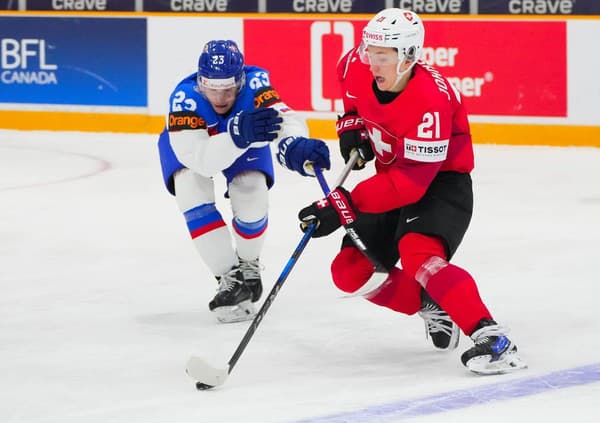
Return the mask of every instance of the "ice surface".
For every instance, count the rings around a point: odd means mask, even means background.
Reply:
[[[226,383],[215,390],[198,392],[183,370],[190,354],[204,356],[214,367],[224,367],[246,331],[247,323],[219,325],[206,308],[216,284],[192,248],[183,219],[173,199],[162,187],[155,136],[141,135],[0,131],[0,423],[178,422],[392,422],[408,419],[413,422],[579,421],[600,422],[600,321],[598,317],[600,214],[600,149],[490,146],[476,145],[475,216],[454,262],[468,269],[479,283],[481,294],[499,323],[512,327],[511,335],[531,368],[513,375],[478,377],[467,373],[458,357],[471,343],[464,336],[457,351],[446,353],[435,352],[424,336],[422,319],[393,313],[358,298],[342,299],[330,281],[329,266],[343,233],[311,240]],[[271,288],[301,238],[296,221],[297,209],[322,196],[317,182],[277,167],[277,183],[271,193],[270,230],[263,253],[265,292]],[[334,169],[326,175],[331,184],[342,166],[335,144],[331,145]],[[346,185],[349,189],[365,174],[354,172]],[[219,193],[220,208],[228,220],[231,212]]]

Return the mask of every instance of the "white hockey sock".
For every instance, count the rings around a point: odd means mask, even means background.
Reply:
[[[194,245],[201,258],[215,276],[219,276],[228,271],[238,262],[232,243],[231,235],[222,217],[215,204],[214,185],[212,179],[194,173],[187,169],[183,169],[175,174],[175,181],[176,201],[185,218],[188,229]]]
[[[235,243],[239,257],[247,260],[254,260],[259,257],[263,247],[268,223],[268,190],[265,175],[257,171],[248,171],[234,177],[229,186],[229,194],[231,201],[233,216],[232,224]]]

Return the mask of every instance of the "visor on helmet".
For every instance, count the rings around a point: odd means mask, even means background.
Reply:
[[[212,79],[200,76],[199,86],[203,89],[209,89],[224,90],[238,87],[240,85],[236,81],[234,77],[227,78],[223,79]]]
[[[362,42],[359,47],[358,51],[360,59],[362,63],[375,66],[379,66],[396,65],[399,63],[399,57],[396,49],[391,50],[387,53],[378,52],[373,54],[370,53],[367,45],[363,42]]]
[[[237,96],[244,84],[246,75],[242,74],[242,77],[238,79],[234,77],[225,78],[221,79],[217,78],[209,78],[198,75],[197,80],[197,91],[206,98],[214,99],[217,98],[225,99]]]

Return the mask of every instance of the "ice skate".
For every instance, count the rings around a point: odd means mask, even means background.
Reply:
[[[482,319],[478,326],[481,327],[470,336],[475,343],[473,347],[463,353],[461,357],[461,361],[471,372],[482,375],[488,375],[508,373],[527,368],[527,364],[522,361],[517,352],[517,347],[505,335],[508,331],[507,329],[497,325],[495,321],[490,319]]]
[[[249,287],[252,293],[252,302],[257,302],[260,298],[262,294],[262,282],[260,273],[262,269],[258,258],[254,260],[244,260],[238,257],[239,261],[239,267],[242,272],[245,283],[247,287]]]
[[[251,301],[252,297],[252,292],[249,287],[245,285],[242,270],[238,267],[234,267],[228,272],[218,277],[219,284],[218,291],[214,298],[209,304],[209,309],[214,312],[218,321],[222,323],[230,323],[243,321],[252,319],[255,314],[255,309]]]
[[[431,339],[434,345],[437,349],[449,351],[454,350],[458,346],[460,334],[460,329],[451,319],[446,312],[442,310],[438,304],[434,302],[428,294],[423,289],[422,294],[422,307],[418,314],[423,318],[425,325],[426,337]]]

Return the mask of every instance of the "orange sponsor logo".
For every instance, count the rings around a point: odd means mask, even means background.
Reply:
[[[282,101],[278,93],[275,89],[268,89],[268,90],[257,93],[254,100],[256,108],[263,107],[267,107],[277,102]]]
[[[188,114],[169,114],[169,130],[197,129],[206,128],[206,123],[204,119],[196,115]]]

